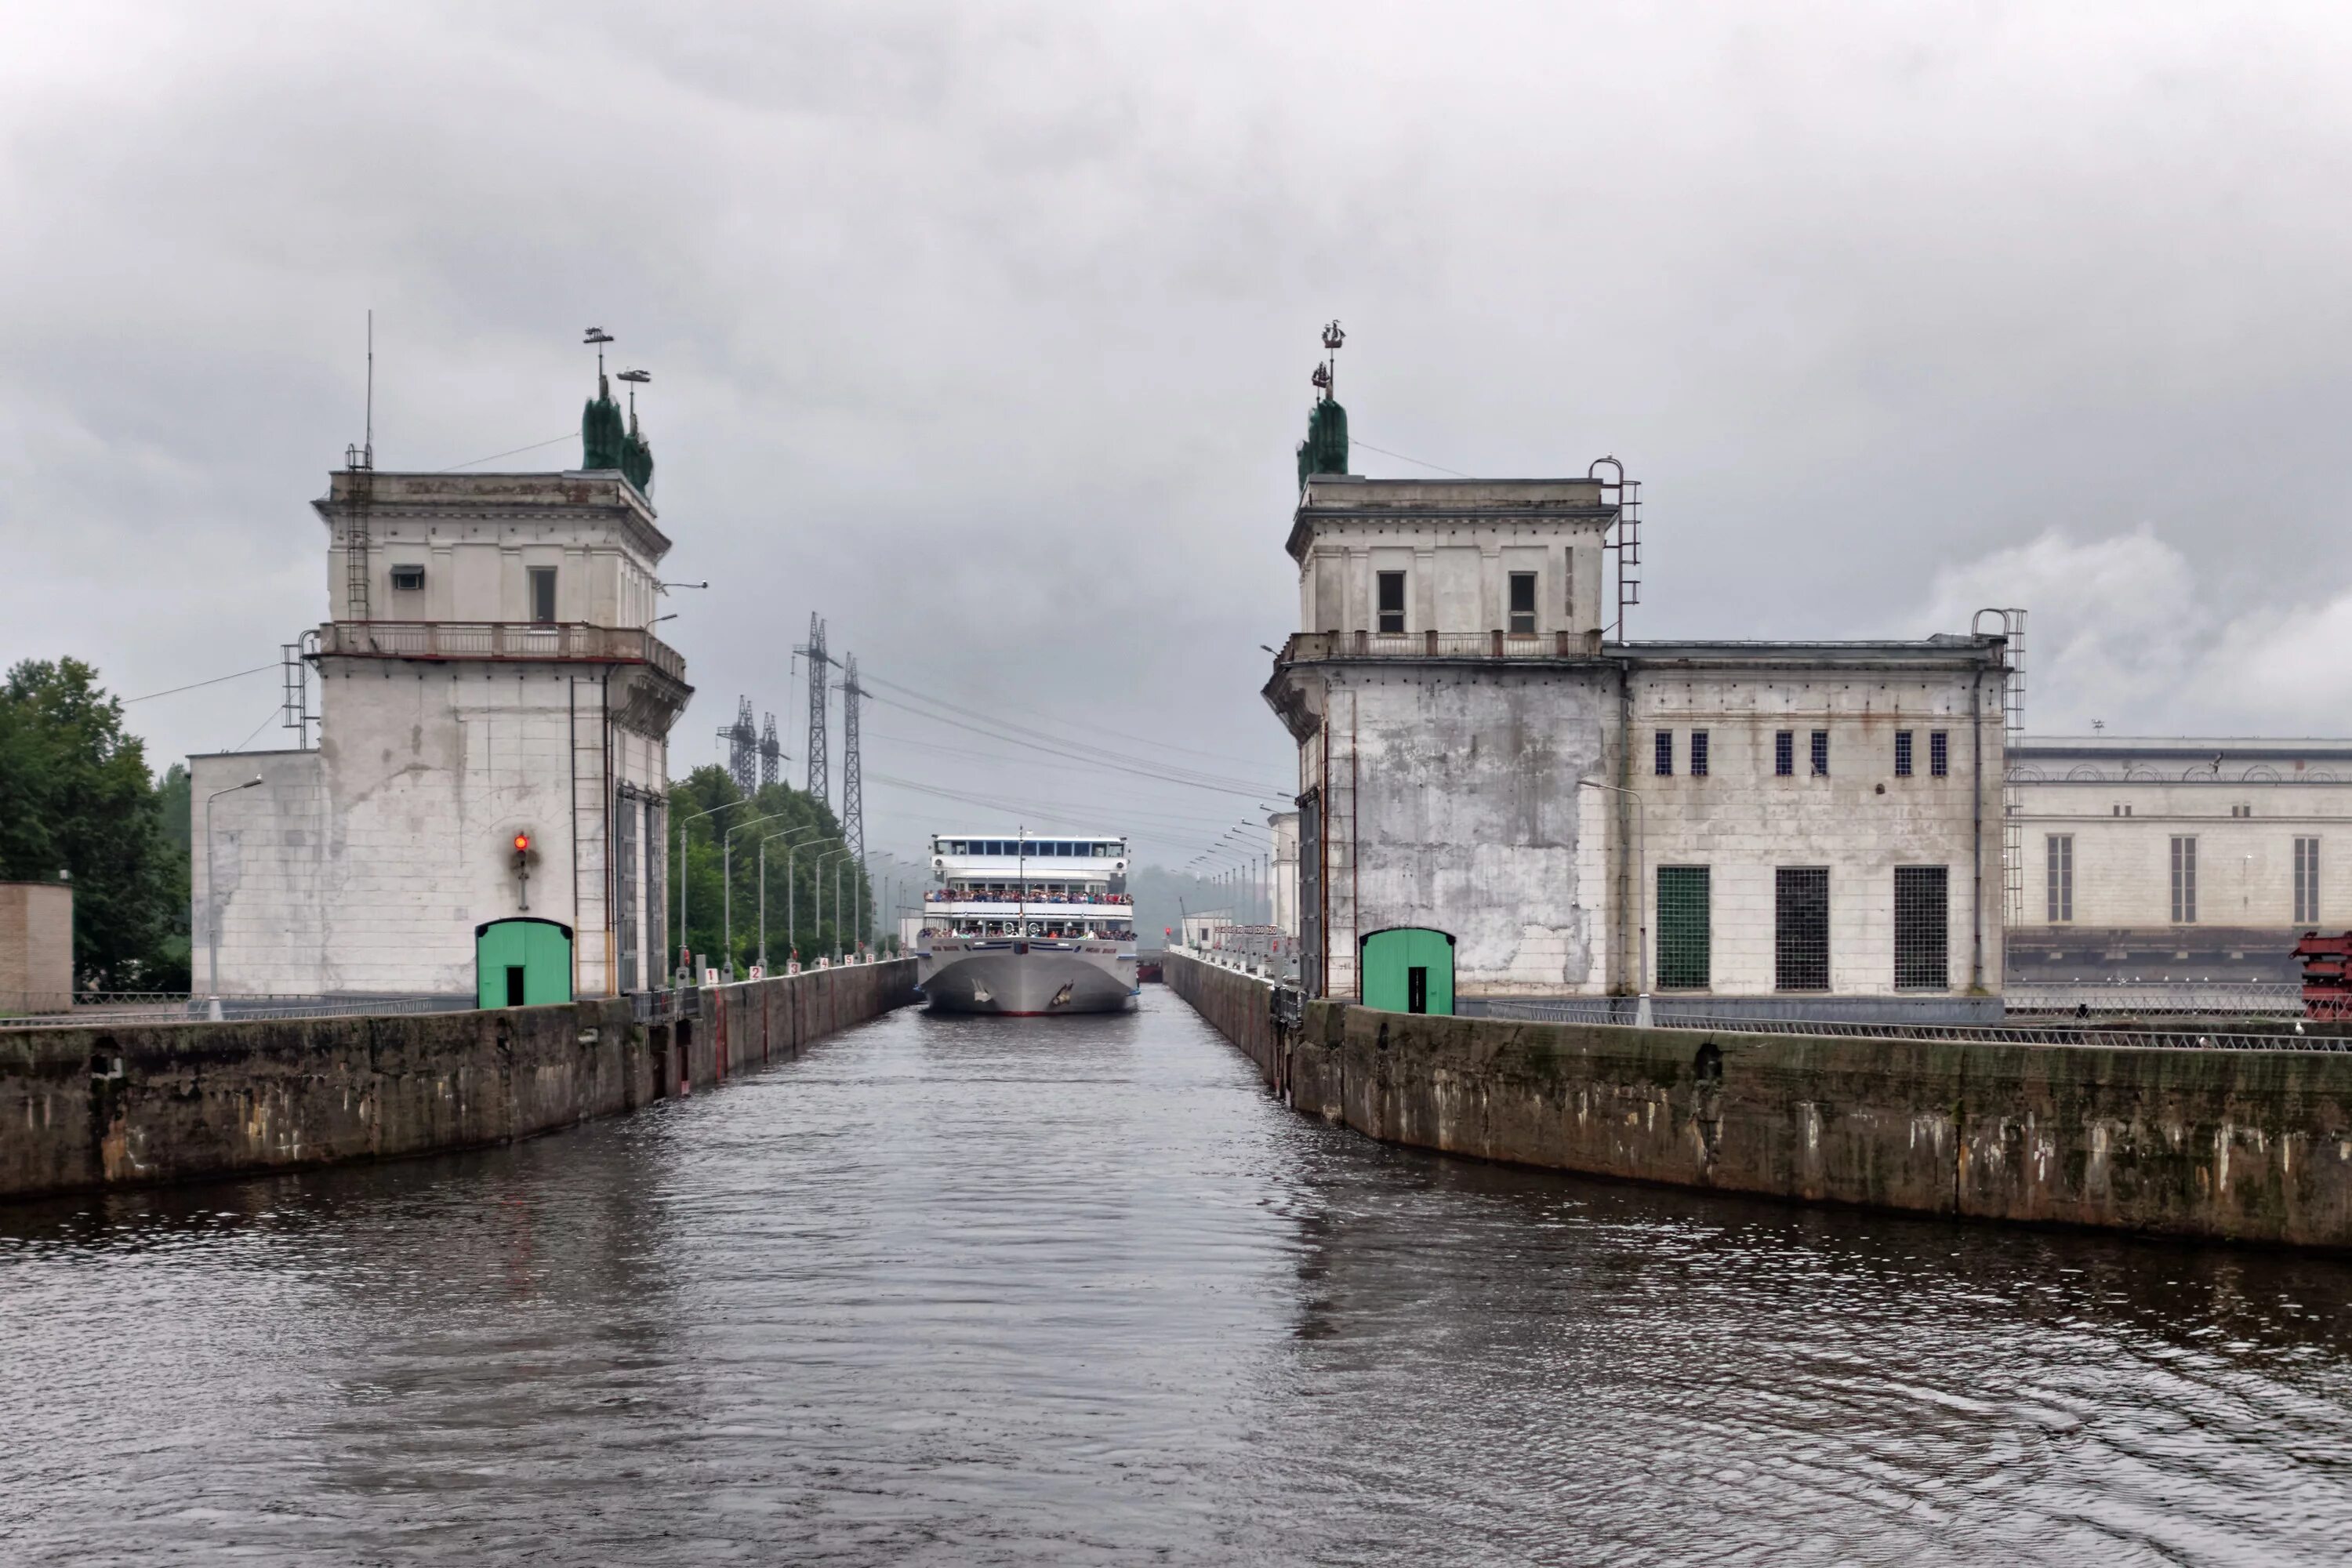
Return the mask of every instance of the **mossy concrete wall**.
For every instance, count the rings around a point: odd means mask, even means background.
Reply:
[[[512,1141],[720,1083],[732,1073],[794,1055],[823,1036],[914,1000],[912,960],[806,973],[703,992],[700,1017],[674,1024],[635,1025],[625,999],[463,1013],[0,1031],[0,1199],[276,1171],[459,1149]]]
[[[1266,1081],[1297,1107],[1393,1142],[1508,1162],[1666,1184],[1967,1217],[2068,1224],[2223,1240],[2352,1248],[2352,1053],[2027,1046],[1706,1032],[1396,1015],[1331,1003],[1309,1003],[1295,1032],[1272,1027],[1265,983],[1171,953],[1167,982],[1257,1062]]]

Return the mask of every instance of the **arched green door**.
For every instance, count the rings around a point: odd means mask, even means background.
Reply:
[[[477,926],[478,1006],[484,1008],[567,1003],[572,1000],[572,930],[555,921],[518,916]]]
[[[1454,1009],[1454,938],[1449,933],[1427,928],[1391,928],[1365,934],[1360,945],[1360,969],[1363,1006],[1391,1011],[1451,1016]]]

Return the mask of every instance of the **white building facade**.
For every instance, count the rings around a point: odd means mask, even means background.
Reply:
[[[525,913],[572,929],[575,995],[613,994],[653,985],[664,971],[667,735],[690,697],[681,657],[653,636],[658,563],[671,547],[646,495],[618,469],[499,475],[386,473],[358,466],[338,472],[315,509],[326,531],[329,619],[301,643],[318,693],[316,749],[194,757],[195,930],[216,910],[221,994],[471,994],[477,926]],[[218,795],[206,855],[205,801],[257,775],[262,785]],[[199,942],[197,984],[207,986],[208,942]]]
[[[2012,776],[2023,826],[2025,870],[2021,915],[2010,931],[2011,958],[2020,973],[2053,981],[2171,982],[2204,980],[2293,981],[2301,973],[2291,949],[2305,931],[2352,930],[2352,740],[2161,737],[2028,737],[2012,752]]]
[[[1288,544],[1299,573],[1302,626],[1277,656],[1265,695],[1299,745],[1298,921],[1311,992],[1354,995],[1358,941],[1381,928],[1423,925],[1453,934],[1461,998],[1655,994],[1720,1010],[1822,1016],[1890,1012],[1946,1018],[1998,1016],[2001,978],[2002,638],[1956,636],[1902,642],[1783,644],[1603,642],[1603,552],[1618,514],[1607,484],[1596,479],[1412,481],[1315,474],[1305,479]]]

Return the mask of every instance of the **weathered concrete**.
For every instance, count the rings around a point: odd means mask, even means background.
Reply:
[[[755,982],[704,992],[701,1017],[675,1024],[635,1025],[626,1000],[451,1014],[0,1032],[0,1199],[171,1182],[432,1152],[513,1141],[720,1082],[732,1073],[794,1055],[823,1036],[913,1000],[911,959]]]
[[[1257,1062],[1267,1081],[1297,1106],[1392,1142],[1525,1164],[1681,1185],[1968,1217],[2067,1224],[2211,1239],[2352,1248],[2352,1053],[1994,1045],[1663,1030],[1409,1016],[1312,1002],[1294,1036],[1272,1027],[1265,984],[1171,952],[1166,981]]]

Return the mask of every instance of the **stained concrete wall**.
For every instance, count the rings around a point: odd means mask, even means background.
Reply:
[[[1398,1015],[1328,1003],[1309,1003],[1294,1034],[1272,1028],[1265,984],[1171,952],[1163,969],[1168,984],[1256,1061],[1267,1081],[1296,1106],[1392,1142],[1532,1165],[1688,1186],[1978,1218],[2062,1223],[2211,1239],[2352,1248],[2352,1053],[2012,1046],[1656,1030]]]
[[[440,1152],[512,1141],[722,1082],[732,1074],[793,1055],[825,1035],[914,1000],[912,960],[814,972],[705,991],[701,1017],[674,1025],[635,1025],[626,1000],[451,1014],[0,1032],[0,1198],[155,1184]]]
[[[0,1012],[17,1010],[35,1011],[70,1005],[73,990],[73,888],[68,882],[0,881]]]

